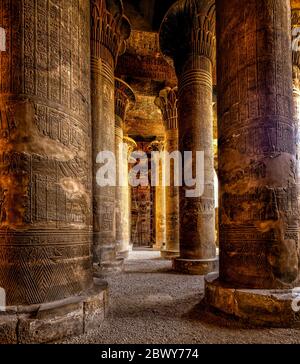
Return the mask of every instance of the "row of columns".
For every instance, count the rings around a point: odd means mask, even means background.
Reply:
[[[278,51],[284,47],[289,51],[288,15],[290,8],[286,0],[277,5],[271,4],[262,5],[253,0],[247,6],[247,18],[243,30],[235,35],[234,47],[226,40],[233,37],[231,28],[226,28],[231,17],[240,5],[233,2],[229,5],[217,1],[219,45],[218,52],[219,98],[218,102],[219,124],[219,144],[220,216],[221,280],[251,287],[278,286],[278,281],[296,279],[297,273],[297,243],[291,231],[298,231],[294,200],[296,192],[294,126],[292,115],[292,99],[290,91],[291,62]],[[204,191],[201,196],[187,197],[191,189],[187,184],[180,188],[179,224],[176,217],[178,209],[178,190],[172,186],[167,190],[167,200],[160,198],[161,203],[166,204],[167,218],[166,237],[161,238],[166,254],[178,251],[178,239],[180,246],[180,258],[174,260],[175,269],[191,273],[204,274],[215,270],[217,266],[214,224],[214,168],[213,151],[212,72],[215,55],[215,6],[213,1],[198,1],[180,0],[171,7],[161,26],[160,41],[162,52],[174,60],[178,81],[178,96],[170,89],[163,90],[155,102],[161,108],[167,132],[167,151],[178,147],[182,154],[186,151],[193,151],[193,165],[196,165],[196,152],[204,151]],[[117,24],[124,23],[121,27],[109,30],[118,36],[113,38],[96,32],[96,49],[101,51],[95,56],[92,43],[92,75],[98,75],[91,93],[100,93],[94,99],[94,152],[100,149],[115,150],[115,140],[111,130],[122,130],[113,128],[113,97],[114,93],[113,74],[116,59],[129,33],[126,19],[119,11]],[[98,262],[113,261],[116,257],[116,242],[122,246],[122,232],[116,240],[114,192],[111,188],[96,188],[94,195],[94,249]],[[269,32],[272,41],[264,52],[259,40]],[[267,20],[272,25],[271,29],[264,26],[259,31],[257,25]],[[247,255],[245,253],[247,237],[251,234],[252,238]],[[288,248],[286,240],[289,235],[294,243]],[[286,174],[279,175],[278,171],[285,165]],[[106,11],[101,16],[102,21],[110,14]],[[122,135],[117,132],[117,140],[122,140]],[[264,239],[274,243],[263,244]],[[116,44],[109,44],[112,38]],[[178,119],[178,140],[176,132]],[[237,169],[245,166],[242,172]],[[122,200],[117,191],[118,200]]]
[[[218,150],[219,200],[220,276],[216,281],[206,283],[206,299],[209,304],[222,311],[262,324],[289,325],[298,320],[293,309],[294,288],[299,284],[299,132],[299,107],[300,103],[299,76],[299,9],[292,10],[293,57],[285,56],[291,53],[290,22],[291,14],[290,1],[286,0],[275,2],[252,0],[243,2],[236,0],[227,1],[217,0],[215,5],[213,1],[179,0],[169,10],[160,28],[160,44],[162,52],[173,59],[178,79],[178,111],[179,151],[204,151],[204,194],[200,197],[186,198],[187,185],[180,188],[180,258],[174,260],[174,268],[181,271],[204,274],[216,270],[216,251],[214,241],[214,228],[212,126],[212,68],[215,57],[215,17],[217,21],[218,48],[217,53],[218,117]],[[272,289],[277,289],[276,303],[279,314],[272,314],[274,299]],[[293,62],[293,95],[292,90],[292,58]]]
[[[8,53],[4,56],[1,68],[1,153],[0,174],[1,216],[0,285],[7,290],[7,305],[18,307],[57,301],[84,293],[93,286],[91,244],[93,248],[94,275],[121,270],[124,261],[117,256],[117,248],[123,253],[128,242],[128,229],[117,229],[116,217],[122,222],[121,210],[129,202],[122,191],[117,191],[117,216],[115,188],[99,187],[96,181],[98,152],[105,150],[115,152],[122,138],[120,127],[132,95],[122,81],[114,79],[114,71],[118,57],[125,49],[125,43],[130,34],[130,25],[124,13],[121,1],[91,0],[91,6],[84,0],[64,1],[61,5],[61,14],[56,16],[54,7],[50,18],[44,18],[49,9],[46,1],[36,6],[23,0],[14,2],[14,6],[3,7],[5,26],[8,30]],[[299,283],[299,235],[297,177],[296,129],[293,115],[292,62],[286,55],[290,53],[290,4],[288,0],[275,1],[247,0],[216,1],[216,8],[212,0],[179,0],[169,11],[161,26],[160,41],[162,52],[174,60],[178,81],[178,142],[180,151],[194,151],[193,165],[198,151],[204,151],[204,194],[188,198],[191,188],[186,184],[180,188],[179,229],[180,258],[174,260],[175,269],[189,273],[204,274],[215,270],[217,265],[214,228],[214,177],[212,135],[212,75],[215,47],[215,13],[216,9],[218,45],[217,53],[218,83],[220,213],[220,279],[207,287],[208,300],[216,307],[222,300],[218,298],[226,287],[272,290],[291,289]],[[168,225],[165,250],[171,253],[178,250],[178,222],[174,217],[178,204],[178,193],[172,186],[168,191],[166,204]],[[174,90],[164,90],[157,102],[163,111],[168,136],[167,149],[171,151],[175,144],[174,111],[171,106],[175,99]],[[116,117],[115,96],[119,91],[128,98],[122,111]],[[51,39],[59,27],[61,31],[57,39]],[[42,37],[50,32],[46,40]],[[11,29],[21,29],[20,33]]]

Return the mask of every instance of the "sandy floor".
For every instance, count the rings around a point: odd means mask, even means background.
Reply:
[[[108,279],[110,287],[110,315],[100,330],[91,332],[87,335],[67,340],[66,343],[81,343],[130,344],[147,343],[151,344],[170,343],[290,343],[300,343],[300,330],[282,329],[253,329],[245,327],[233,320],[228,320],[204,311],[199,303],[203,295],[203,277],[179,275],[171,272],[171,263],[160,259],[158,252],[135,251],[131,254],[130,258],[126,263],[125,274],[120,276],[113,276]]]

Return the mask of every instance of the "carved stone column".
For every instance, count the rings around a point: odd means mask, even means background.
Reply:
[[[300,82],[300,39],[299,41],[300,33],[300,8],[296,7],[297,8],[292,8],[292,49],[293,73],[293,96],[294,106],[293,113],[296,130],[296,142],[297,164],[297,177],[298,199],[298,206],[300,206],[300,143]]]
[[[129,246],[129,252],[132,251],[133,246],[132,239],[132,189],[131,185],[128,185],[128,196],[127,207],[124,207],[126,210],[128,214],[128,226]],[[131,153],[137,149],[137,143],[131,138],[127,135],[125,135],[123,139],[123,144],[124,142],[127,146],[127,158],[126,162],[127,170],[127,175],[126,177],[128,181],[129,171],[129,163],[131,159]]]
[[[300,318],[292,309],[293,296],[292,289],[299,281],[299,237],[296,177],[296,149],[294,132],[292,86],[292,66],[291,57],[286,56],[291,53],[290,30],[290,1],[233,0],[229,1],[216,0],[218,32],[218,82],[220,211],[220,280],[206,285],[206,296],[209,303],[218,309],[256,323],[279,326],[289,325]]]
[[[174,185],[174,173],[176,169],[174,167],[175,160],[170,160],[170,186],[166,186],[165,190],[166,196],[166,246],[161,250],[162,258],[170,259],[179,256],[179,187]],[[166,131],[166,150],[170,155],[174,152],[178,152],[178,125],[177,102],[177,89],[165,88],[155,100],[155,104],[161,109]]]
[[[6,50],[0,53],[0,121],[0,286],[6,293],[6,312],[0,312],[0,343],[36,343],[59,339],[66,335],[79,334],[100,324],[103,318],[106,294],[102,287],[94,288],[92,276],[92,181],[90,95],[90,6],[86,0],[65,0],[61,2],[19,0],[1,1],[1,25],[6,31]],[[98,319],[91,322],[91,306]]]
[[[155,187],[155,232],[155,245],[152,247],[156,250],[165,250],[166,244],[166,189],[162,182],[164,161],[160,159],[159,164],[157,169],[159,176],[159,185]],[[165,148],[165,142],[164,138],[158,138],[150,144],[149,150],[156,152],[163,152]]]
[[[125,50],[125,40],[130,36],[130,25],[127,19],[123,14],[123,6],[120,0],[109,1],[101,0],[92,0],[91,5],[91,68],[92,80],[91,84],[92,98],[93,151],[93,168],[94,166],[93,179],[94,239],[94,268],[96,273],[101,274],[121,271],[123,264],[122,259],[116,259],[116,236],[115,207],[116,187],[99,187],[96,180],[97,171],[100,166],[96,162],[98,153],[104,151],[109,151],[115,153],[115,106],[114,97],[115,93],[114,76],[114,71],[118,55]]]
[[[174,60],[179,85],[178,100],[179,148],[183,155],[185,151],[193,151],[193,169],[195,173],[196,161],[196,152],[204,152],[204,171],[198,171],[204,174],[204,192],[201,196],[187,197],[191,188],[184,184],[180,191],[180,259],[174,260],[174,269],[187,273],[203,275],[217,270],[217,264],[215,240],[214,182],[213,131],[212,98],[212,63],[214,58],[215,44],[215,14],[213,1],[189,0],[180,0],[170,8],[161,26],[160,35],[160,45],[163,53]]]
[[[115,139],[116,147],[117,169],[117,174],[119,170],[119,163],[122,163],[122,168],[121,177],[126,184],[121,186],[120,178],[117,178],[118,182],[118,185],[116,189],[116,231],[117,253],[124,258],[128,257],[130,241],[129,214],[129,197],[128,174],[128,150],[123,150],[123,138],[124,140],[123,130],[127,111],[135,105],[135,96],[133,91],[128,84],[121,80],[116,78],[115,81]],[[125,143],[126,147],[127,143]]]

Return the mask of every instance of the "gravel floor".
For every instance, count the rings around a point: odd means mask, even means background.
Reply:
[[[110,311],[109,316],[101,328],[85,335],[67,340],[63,343],[135,344],[144,343],[149,344],[212,343],[300,343],[300,330],[290,329],[266,329],[248,328],[233,320],[229,320],[206,312],[199,304],[203,295],[204,277],[179,275],[171,272],[171,262],[159,259],[159,252],[147,251],[136,251],[131,254],[130,259],[126,262],[125,273],[121,276],[113,276],[108,279],[110,287]]]

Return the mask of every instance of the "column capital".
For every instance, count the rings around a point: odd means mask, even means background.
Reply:
[[[118,118],[121,124],[125,121],[126,116],[126,112],[134,107],[136,100],[134,92],[130,86],[125,82],[119,78],[115,78],[115,113],[116,119]]]
[[[121,0],[91,0],[91,55],[97,58],[106,58],[107,56],[106,52],[108,51],[112,57],[115,67],[118,56],[124,53],[126,49],[126,41],[129,37],[131,32],[131,26],[129,21],[124,12],[123,4]]]
[[[194,55],[203,56],[214,62],[215,58],[216,39],[215,32],[215,4],[213,0],[179,0],[170,8],[162,22],[159,35],[160,39],[160,47],[163,54],[173,59],[176,67],[177,74],[181,72],[181,69],[185,62],[188,56]]]
[[[148,150],[151,152],[153,151],[157,151],[161,152],[164,151],[166,143],[166,141],[164,137],[159,137],[153,141],[149,144]]]
[[[137,144],[134,139],[133,139],[128,136],[124,136],[123,141],[123,142],[127,144],[128,148],[128,155],[131,155],[132,152],[137,149]]]
[[[177,97],[178,89],[177,87],[173,88],[167,87],[160,91],[159,95],[155,100],[155,105],[160,108],[161,112],[162,112],[163,118],[164,123],[167,130],[173,129],[177,129],[178,127],[178,120],[177,103],[178,99]]]

